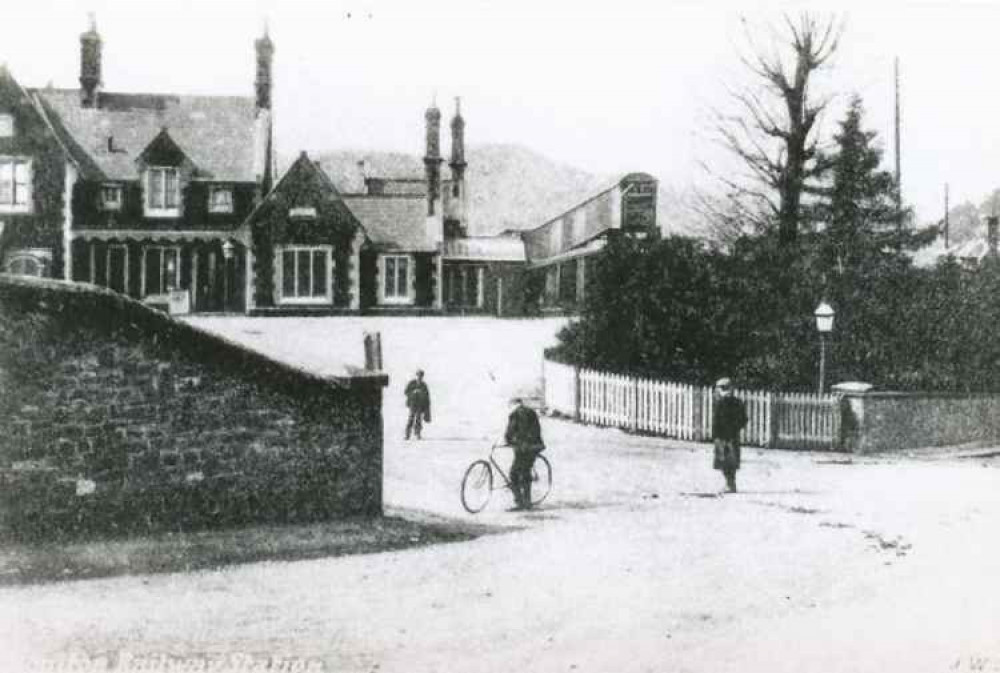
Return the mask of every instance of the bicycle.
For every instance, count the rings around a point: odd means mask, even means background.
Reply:
[[[462,480],[461,493],[462,505],[467,512],[474,514],[483,510],[487,505],[494,490],[512,489],[509,472],[505,471],[496,457],[497,449],[513,447],[496,441],[491,447],[488,459],[478,459],[468,467]],[[552,481],[552,468],[547,458],[539,453],[536,457],[532,470],[532,505],[536,506],[542,503],[551,491]],[[503,481],[502,485],[494,487],[494,470]]]

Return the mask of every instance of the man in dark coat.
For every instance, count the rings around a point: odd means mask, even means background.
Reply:
[[[421,439],[422,426],[424,421],[430,422],[430,399],[429,390],[423,379],[424,371],[418,369],[415,374],[415,378],[408,382],[405,389],[406,404],[409,410],[409,414],[405,430],[405,439],[409,440],[412,432],[418,440]]]
[[[510,401],[515,406],[509,416],[505,436],[506,443],[514,448],[514,460],[510,471],[511,485],[515,500],[515,509],[523,510],[532,508],[531,491],[532,471],[536,456],[545,449],[538,416],[534,410],[524,404],[522,398],[514,398]]]
[[[714,453],[713,468],[724,472],[728,492],[736,492],[735,475],[740,466],[740,435],[748,420],[744,403],[735,397],[730,379],[723,378],[716,382],[717,397],[713,407],[712,435],[714,442]]]

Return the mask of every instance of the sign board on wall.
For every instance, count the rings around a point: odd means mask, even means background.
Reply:
[[[622,213],[622,228],[626,231],[648,230],[656,227],[656,182],[633,183],[623,196]]]

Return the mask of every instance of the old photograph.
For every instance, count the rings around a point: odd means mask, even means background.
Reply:
[[[1000,2],[589,0],[38,0],[6,3],[0,15],[0,673],[474,673],[819,673],[1000,671],[1000,100],[989,67],[1000,58]]]

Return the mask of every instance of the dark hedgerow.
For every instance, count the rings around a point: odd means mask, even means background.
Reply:
[[[692,383],[707,383],[722,375],[735,376],[745,385],[768,389],[813,390],[816,384],[819,342],[812,311],[823,298],[836,308],[835,328],[828,341],[827,381],[864,380],[884,389],[980,392],[1000,390],[1000,340],[995,339],[995,326],[1000,323],[1000,265],[989,260],[978,268],[962,268],[950,258],[930,269],[915,268],[903,252],[875,250],[865,262],[832,273],[817,260],[819,247],[807,235],[794,250],[779,247],[765,236],[739,242],[729,254],[710,249],[696,240],[677,237],[655,242],[614,239],[598,264],[580,317],[559,334],[559,343],[547,355],[569,364]]]

